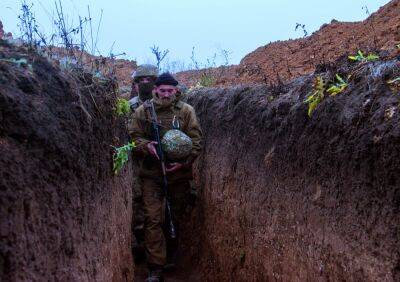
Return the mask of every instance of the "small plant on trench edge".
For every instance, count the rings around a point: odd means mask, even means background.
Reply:
[[[374,61],[379,59],[379,56],[375,54],[372,53],[368,54],[365,58],[365,56],[361,50],[358,50],[357,54],[353,56],[348,56],[349,60],[356,62],[369,62]]]
[[[325,87],[325,83],[322,77],[318,76],[316,78],[314,82],[313,91],[312,93],[304,102],[309,105],[308,110],[308,116],[311,117],[312,113],[318,105],[323,99],[324,97]]]
[[[391,80],[388,80],[387,83],[390,84],[400,84],[400,77],[398,77]]]
[[[23,58],[19,59],[14,58],[10,58],[8,59],[0,59],[0,61],[11,63],[17,65],[18,67],[27,68],[30,73],[33,73],[33,68],[32,64],[29,64],[27,60],[28,59]]]
[[[129,155],[133,148],[135,148],[135,143],[132,141],[125,145],[120,147],[116,147],[112,146],[113,147],[115,151],[113,157],[113,168],[114,174],[118,174],[123,167],[128,161],[129,159]]]
[[[337,82],[335,83],[327,89],[327,91],[331,96],[335,96],[340,93],[344,91],[348,85],[348,83],[338,74],[336,74],[335,78]]]
[[[311,95],[307,97],[307,98],[304,102],[309,105],[308,112],[308,116],[311,117],[312,113],[324,98],[326,92],[330,94],[330,96],[335,96],[338,94],[343,92],[348,86],[348,82],[343,79],[339,74],[336,74],[334,83],[327,88],[327,84],[321,76],[316,77],[313,87],[313,91]],[[351,77],[348,76],[347,80]]]
[[[215,85],[216,81],[216,80],[212,74],[206,72],[202,74],[198,83],[201,87],[211,87]]]
[[[397,77],[393,79],[387,81],[387,85],[388,84],[390,89],[395,92],[398,93],[398,91],[400,88],[400,77]]]
[[[115,111],[118,116],[128,115],[127,114],[131,112],[129,101],[126,101],[128,100],[122,98],[118,98],[117,101]]]

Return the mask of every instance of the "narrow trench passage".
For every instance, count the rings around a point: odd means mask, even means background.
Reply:
[[[182,258],[177,265],[177,269],[173,271],[164,273],[164,277],[166,281],[177,282],[185,281],[189,281],[198,282],[203,281],[201,272],[196,269],[193,265],[188,265],[184,263]],[[141,282],[146,280],[147,276],[147,270],[146,266],[143,262],[142,264],[135,264],[135,281]]]
[[[176,267],[174,270],[166,271],[164,273],[164,277],[166,281],[192,281],[196,282],[204,281],[203,273],[197,264],[193,260],[193,255],[190,250],[194,248],[192,248],[187,244],[193,244],[194,241],[192,237],[196,236],[197,232],[184,232],[183,236],[188,235],[184,238],[185,242],[181,243],[178,250],[176,262]],[[145,281],[148,275],[148,271],[146,265],[145,259],[143,259],[139,262],[135,262],[135,281]],[[189,230],[186,226],[185,231]],[[197,255],[195,255],[196,259],[197,261]],[[194,227],[197,229],[198,226]]]
[[[185,229],[184,252],[179,258],[176,271],[165,275],[167,281],[265,281],[269,280],[292,281],[399,281],[398,256],[392,251],[398,248],[398,236],[393,231],[399,224],[398,202],[395,195],[399,195],[399,126],[400,122],[398,89],[387,85],[387,77],[399,77],[398,58],[369,65],[342,67],[349,73],[357,72],[355,78],[342,95],[327,98],[310,118],[307,112],[309,107],[303,102],[314,80],[310,77],[300,78],[287,85],[287,91],[270,100],[264,96],[272,91],[264,86],[225,89],[217,88],[199,90],[188,97],[188,102],[197,110],[204,131],[205,145],[195,171],[195,180],[199,183],[201,195]],[[136,281],[145,281],[147,272],[145,265],[137,265],[135,271]],[[364,254],[371,260],[362,261]]]
[[[204,228],[203,213],[203,197],[199,197],[191,203],[185,201],[185,208],[181,210],[181,214],[175,223],[178,231],[179,242],[175,262],[175,268],[164,272],[163,274],[166,281],[204,281],[204,273],[200,266],[201,259],[200,254],[203,247],[202,238]],[[133,249],[132,253],[134,260],[134,281],[145,281],[148,275],[145,253],[144,236],[144,232],[143,227],[145,218],[143,212],[142,202],[137,198],[133,203],[133,221],[132,226],[134,239],[132,243]],[[140,182],[134,181],[134,187],[140,187]],[[134,193],[141,195],[141,192],[134,188]],[[135,166],[134,173],[135,175],[137,170]],[[198,186],[202,185],[197,180]],[[165,239],[169,242],[168,238]],[[172,246],[176,244],[172,243]]]

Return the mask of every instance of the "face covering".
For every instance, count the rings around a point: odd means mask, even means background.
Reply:
[[[152,98],[152,91],[154,87],[154,83],[139,83],[139,97],[141,101],[145,101]]]

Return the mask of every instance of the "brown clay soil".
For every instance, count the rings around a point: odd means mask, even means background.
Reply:
[[[79,50],[67,50],[64,48],[54,47],[50,47],[44,50],[45,53],[52,58],[51,63],[57,66],[61,65],[59,61],[66,57],[73,58],[77,60],[82,62],[82,65],[86,67],[87,72],[92,72],[92,70],[98,70],[102,75],[109,76],[113,75],[116,79],[118,84],[119,96],[126,98],[130,96],[132,78],[131,77],[133,70],[137,68],[136,62],[128,60],[115,58],[98,56],[94,56],[86,52],[87,51],[82,52]]]
[[[187,99],[197,110],[204,132],[204,150],[195,167],[196,180],[201,192],[198,204],[184,228],[179,268],[176,272],[167,275],[167,281],[399,281],[400,275],[400,135],[400,83],[387,84],[390,80],[400,76],[400,62],[398,58],[366,63],[350,63],[345,59],[324,66],[314,75],[308,75],[278,86],[242,86],[223,88],[202,88],[190,93]],[[310,118],[307,114],[308,106],[303,102],[312,90],[315,77],[320,76],[330,83],[338,72],[344,77],[351,75],[348,87],[341,93],[331,97],[327,93]],[[144,281],[146,273],[142,265],[136,268],[136,280]]]
[[[86,50],[82,52],[78,49],[68,50],[64,48],[50,46],[42,49],[42,52],[46,54],[46,56],[51,58],[51,64],[58,66],[60,65],[60,60],[66,57],[78,60],[86,67],[88,72],[92,72],[92,69],[96,69],[103,74],[109,75],[111,73],[116,77],[119,85],[119,95],[126,98],[130,96],[132,78],[131,77],[132,73],[137,67],[136,61],[107,57],[90,55]],[[0,39],[13,38],[13,35],[4,31],[2,22],[0,19]]]
[[[112,145],[122,145],[127,139],[124,123],[114,116],[115,94],[113,84],[108,81],[102,83],[94,80],[90,74],[75,72],[68,74],[55,67],[45,59],[24,48],[10,47],[0,39],[0,281],[132,281],[133,275],[131,248],[132,184],[132,170],[128,168],[117,178],[112,173]],[[27,59],[29,66],[4,61],[4,59]]]
[[[258,48],[243,58],[239,65],[205,70],[181,72],[177,74],[178,79],[188,86],[195,85],[202,74],[206,73],[214,77],[218,86],[259,83],[275,83],[280,79],[284,81],[314,72],[318,65],[335,62],[341,56],[354,54],[359,50],[366,52],[379,52],[384,56],[395,56],[400,54],[395,45],[400,43],[400,0],[393,0],[381,8],[365,20],[360,22],[339,22],[334,20],[329,24],[324,25],[310,36],[298,39],[274,42]]]
[[[192,92],[188,99],[198,112],[205,136],[205,148],[197,164],[197,179],[202,191],[195,223],[191,229],[197,241],[192,252],[201,259],[198,263],[209,281],[400,281],[400,84],[390,86],[386,81],[400,76],[400,62],[398,58],[385,61],[350,64],[345,61],[318,73],[328,81],[337,73],[352,76],[345,91],[333,97],[326,94],[310,118],[304,100],[312,90],[314,75],[303,76],[289,83],[275,87],[257,86],[243,86],[228,88],[205,88]]]

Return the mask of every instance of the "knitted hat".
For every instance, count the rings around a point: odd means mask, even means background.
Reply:
[[[157,79],[155,83],[156,86],[165,85],[169,85],[176,86],[178,85],[178,81],[169,73],[162,73]]]

